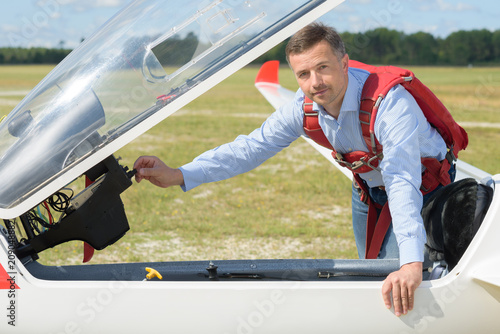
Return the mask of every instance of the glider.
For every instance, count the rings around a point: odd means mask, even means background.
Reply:
[[[399,319],[384,307],[380,292],[384,276],[398,268],[398,260],[266,260],[243,260],[127,263],[71,266],[46,266],[37,262],[38,253],[70,240],[82,240],[87,244],[86,261],[94,249],[100,250],[116,242],[130,229],[120,196],[131,185],[134,172],[119,164],[113,153],[272,47],[339,4],[340,0],[290,0],[285,3],[259,0],[183,1],[182,6],[173,0],[132,2],[86,40],[38,84],[0,124],[0,219],[0,305],[3,311],[0,333],[136,333],[141,332],[206,333],[417,332],[435,333],[452,332],[486,332],[499,327],[500,299],[500,257],[496,245],[500,235],[500,195],[493,190],[500,182],[500,175],[490,175],[462,162],[458,166],[463,179],[470,178],[491,189],[493,198],[476,234],[456,265],[447,273],[433,277],[427,271],[417,292],[415,310]],[[257,80],[257,87],[275,107],[288,100],[291,94],[279,85],[276,73],[263,69]],[[87,178],[86,188],[74,194],[65,186],[83,174]],[[47,213],[48,206],[62,210],[58,218]]]

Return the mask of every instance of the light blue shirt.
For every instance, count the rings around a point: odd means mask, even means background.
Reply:
[[[424,247],[426,236],[420,212],[422,207],[422,196],[420,189],[422,166],[419,157],[436,157],[439,161],[445,158],[446,146],[442,138],[428,122],[412,96],[403,87],[398,85],[389,91],[379,108],[375,124],[375,135],[383,147],[384,157],[380,165],[381,171],[373,171],[359,175],[371,186],[386,186],[395,235],[398,241],[401,265],[412,262],[423,261]],[[223,180],[253,169],[285,148],[302,135],[304,135],[302,105],[305,94],[299,89],[293,101],[279,108],[257,129],[247,135],[240,135],[233,142],[225,144],[204,153],[180,168],[184,177],[183,191],[187,191],[205,183]],[[361,92],[368,73],[363,70],[350,68],[347,88],[338,119],[333,118],[320,106],[314,103],[313,108],[319,111],[319,123],[332,146],[340,153],[362,150],[368,150],[362,136],[359,120],[359,113]]]

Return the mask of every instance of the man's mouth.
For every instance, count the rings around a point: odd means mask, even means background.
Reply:
[[[319,97],[323,95],[327,92],[328,89],[326,87],[325,89],[319,90],[313,93],[313,96],[317,96]]]

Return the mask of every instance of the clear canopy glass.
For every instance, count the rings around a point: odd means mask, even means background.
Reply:
[[[235,59],[250,51],[269,37],[326,1],[291,0],[270,2],[263,0],[221,0],[211,1],[189,0],[180,1],[165,0],[161,1],[134,1],[112,18],[96,33],[85,41],[51,72],[39,85],[34,88],[0,125],[0,209],[14,206],[82,160],[98,151],[147,118],[185,94]]]

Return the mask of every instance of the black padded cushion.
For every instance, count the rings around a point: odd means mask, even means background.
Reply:
[[[451,184],[436,191],[427,202],[422,209],[422,215],[427,235],[427,242],[426,246],[431,260],[436,261],[445,260],[451,270],[458,262],[469,245],[480,226],[482,221],[491,202],[493,192],[492,188],[477,183],[476,179],[466,178]]]

